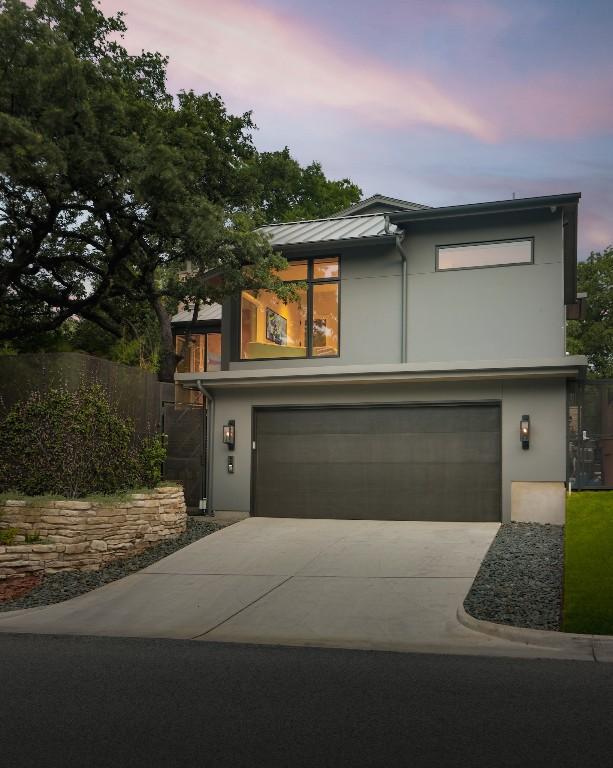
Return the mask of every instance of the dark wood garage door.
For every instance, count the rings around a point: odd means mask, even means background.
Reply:
[[[252,491],[253,514],[276,517],[458,521],[499,521],[501,516],[500,406],[495,404],[460,405],[255,409]]]

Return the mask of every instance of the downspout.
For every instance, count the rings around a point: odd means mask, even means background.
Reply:
[[[202,381],[198,379],[197,384],[198,390],[202,393],[206,400],[206,433],[205,437],[206,453],[206,461],[205,472],[203,478],[204,480],[200,505],[201,511],[205,514],[213,514],[212,494],[213,488],[212,477],[213,479],[213,430],[215,410],[215,403],[212,393],[203,386]]]
[[[407,363],[407,340],[408,336],[407,329],[407,255],[401,245],[404,237],[404,232],[396,231],[395,246],[401,257],[402,265],[401,308],[401,363]],[[389,216],[385,214],[385,234],[393,234],[390,230],[390,223]]]

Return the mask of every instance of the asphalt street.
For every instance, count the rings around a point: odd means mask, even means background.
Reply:
[[[204,643],[186,641],[16,635],[0,635],[0,764],[5,768],[44,767],[201,766],[222,767],[367,766],[457,766],[499,768],[510,766],[610,766],[613,752],[613,665],[574,661],[530,660]]]

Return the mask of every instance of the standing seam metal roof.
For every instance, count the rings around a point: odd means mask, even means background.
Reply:
[[[394,225],[390,226],[389,232],[385,233],[385,214],[370,214],[361,216],[333,217],[333,218],[268,225],[261,227],[258,231],[268,235],[273,246],[361,239],[393,235],[397,229]]]
[[[222,314],[222,309],[221,305],[217,303],[201,307],[198,314],[198,321],[212,321],[221,320]],[[186,322],[191,322],[193,315],[193,308],[191,309],[184,309],[176,314],[171,319],[171,323]]]
[[[417,210],[426,209],[430,207],[426,205],[391,197],[377,193],[356,203],[338,212],[336,216],[347,216],[357,214],[361,211],[376,204],[381,204],[394,207],[398,210]]]

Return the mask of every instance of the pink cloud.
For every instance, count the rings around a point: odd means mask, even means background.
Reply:
[[[526,76],[520,83],[509,78],[494,85],[486,86],[480,90],[477,103],[485,110],[487,103],[491,105],[491,118],[497,125],[501,135],[507,137],[570,139],[583,136],[613,132],[613,75],[603,71],[598,78],[589,79],[571,74],[544,72],[538,75]]]
[[[504,29],[514,23],[514,17],[510,12],[491,0],[419,0],[406,7],[408,17],[440,24],[442,17],[473,29],[478,24],[480,29],[487,27],[490,32]]]
[[[613,69],[601,69],[594,79],[572,71],[568,74],[544,67],[534,74],[525,69],[520,76],[510,60],[484,57],[482,72],[471,77],[451,60],[443,64],[446,74],[435,80],[424,65],[388,64],[374,52],[368,52],[343,37],[333,36],[300,16],[259,6],[255,0],[176,0],[172,3],[159,0],[102,0],[106,13],[125,8],[129,27],[126,42],[130,50],[157,49],[170,56],[169,79],[173,89],[218,90],[232,108],[289,115],[305,131],[316,119],[337,120],[357,128],[409,129],[418,125],[451,130],[486,142],[501,142],[508,138],[567,139],[613,132]],[[389,34],[405,36],[410,49],[411,34],[422,36],[436,24],[451,24],[463,30],[461,38],[472,45],[508,31],[518,23],[517,14],[490,0],[423,0],[396,8],[401,20]],[[522,15],[540,19],[545,11],[522,6]]]
[[[149,0],[126,0],[121,6],[126,10],[129,29],[127,43],[131,49],[155,47],[171,56],[169,72],[173,82],[193,83],[195,87],[215,89],[241,99],[249,106],[274,105],[301,112],[304,120],[312,120],[313,112],[319,109],[332,109],[355,117],[360,123],[394,127],[421,124],[463,133],[488,142],[496,138],[492,125],[460,98],[434,82],[426,73],[413,69],[395,68],[355,48],[339,46],[338,40],[294,17],[273,12],[243,0],[177,0],[173,3],[152,4]],[[107,13],[116,8],[115,2],[104,1],[103,6]]]
[[[595,211],[590,211],[583,214],[581,222],[582,230],[582,239],[586,256],[588,251],[602,251],[609,246],[613,246],[613,224],[609,216]]]

